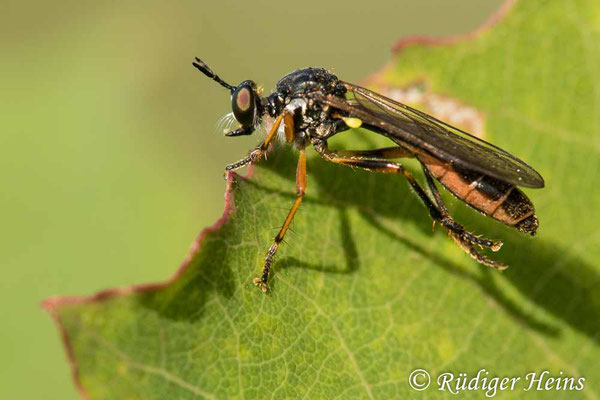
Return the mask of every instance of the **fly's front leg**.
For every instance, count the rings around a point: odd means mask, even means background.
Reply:
[[[300,152],[296,175],[296,185],[297,197],[285,220],[283,225],[274,240],[267,253],[261,277],[253,280],[254,284],[261,287],[262,291],[265,292],[268,290],[268,278],[272,263],[279,246],[285,235],[304,197],[307,184],[306,165],[306,158],[305,151],[303,148]]]
[[[227,165],[225,169],[227,171],[231,171],[239,169],[248,164],[254,163],[259,161],[265,153],[276,135],[283,120],[284,123],[285,133],[289,142],[289,137],[293,137],[293,117],[286,109],[284,112],[277,117],[264,141],[251,151],[249,153],[246,157],[234,163]],[[234,131],[227,133],[226,136],[234,136],[245,135],[246,130],[251,129],[242,127]]]
[[[434,221],[439,221],[448,231],[455,241],[473,258],[480,263],[501,270],[507,267],[503,264],[488,258],[478,252],[475,245],[488,247],[495,251],[500,248],[502,243],[480,238],[465,230],[463,226],[455,222],[448,213],[434,184],[432,191],[435,201],[431,199],[410,173],[399,163],[373,157],[379,153],[387,153],[395,156],[401,154],[401,150],[394,151],[390,148],[355,152],[351,151],[337,152],[329,150],[326,142],[319,142],[314,145],[316,151],[327,161],[349,166],[362,168],[371,171],[387,173],[400,173],[406,178],[413,189],[425,205]],[[429,183],[431,177],[426,174]]]

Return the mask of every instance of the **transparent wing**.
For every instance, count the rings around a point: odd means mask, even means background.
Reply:
[[[326,96],[320,100],[333,107],[363,120],[365,128],[374,130],[385,135],[400,145],[408,145],[417,152],[425,151],[440,159],[518,186],[537,188],[544,187],[544,179],[529,165],[505,151],[429,115],[364,88],[344,82],[348,90],[347,100],[332,96]]]

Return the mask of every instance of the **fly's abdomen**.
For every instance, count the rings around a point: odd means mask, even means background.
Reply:
[[[418,155],[419,159],[436,179],[447,189],[457,197],[475,209],[507,225],[512,226],[522,232],[534,235],[538,226],[538,222],[533,205],[524,193],[513,185],[468,169],[461,168],[425,155]]]

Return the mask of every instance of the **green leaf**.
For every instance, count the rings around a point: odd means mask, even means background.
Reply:
[[[325,162],[309,152],[308,194],[275,263],[268,296],[252,285],[252,279],[259,274],[267,248],[295,198],[294,183],[296,153],[279,147],[246,178],[230,175],[225,214],[219,222],[200,236],[179,273],[167,283],[106,291],[91,297],[50,299],[44,303],[59,323],[73,367],[76,382],[83,395],[92,399],[292,399],[447,398],[453,395],[437,390],[435,380],[425,392],[412,391],[407,379],[415,368],[427,369],[434,379],[444,372],[475,374],[484,367],[491,376],[522,377],[515,389],[502,391],[501,398],[598,398],[600,394],[600,292],[599,288],[600,222],[598,181],[600,176],[600,6],[597,1],[573,0],[567,2],[531,0],[506,5],[507,15],[488,30],[452,40],[411,39],[401,42],[392,62],[370,81],[371,86],[392,95],[417,93],[418,105],[438,115],[458,116],[457,124],[476,130],[482,120],[484,137],[530,163],[546,178],[546,189],[526,191],[536,205],[541,227],[533,239],[483,217],[444,193],[455,218],[474,231],[506,243],[500,252],[491,255],[511,266],[503,274],[474,263],[439,228],[433,232],[428,214],[400,176],[360,172]],[[584,390],[523,391],[526,373],[546,371],[555,376],[586,377]],[[367,148],[382,142],[370,133],[345,133],[334,141],[336,147]],[[463,398],[484,398],[483,390],[462,392]],[[409,169],[418,174],[415,164],[408,162]]]

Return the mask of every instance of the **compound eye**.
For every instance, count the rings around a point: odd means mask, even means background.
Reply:
[[[246,84],[244,83],[237,87],[232,96],[232,108],[234,116],[239,123],[245,126],[249,126],[253,124],[256,110],[256,102],[254,92],[250,84]]]

